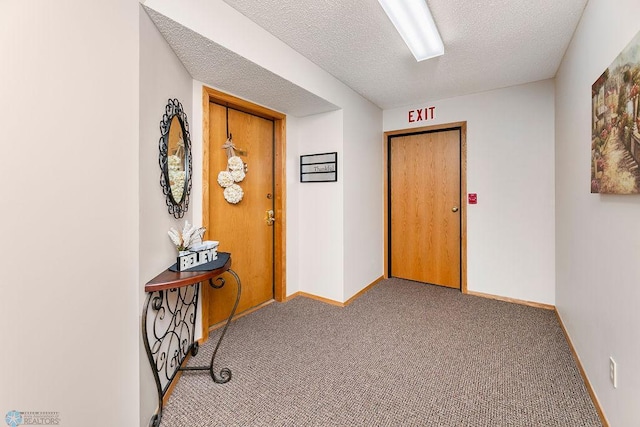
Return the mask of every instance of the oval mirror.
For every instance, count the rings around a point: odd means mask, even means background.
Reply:
[[[170,99],[165,109],[165,113],[160,124],[161,135],[160,142],[160,156],[159,160],[161,171],[161,185],[166,198],[166,202],[169,212],[176,218],[181,218],[188,209],[189,197],[191,186],[191,148],[187,117],[183,110],[180,102],[176,99]]]
[[[186,180],[186,166],[185,162],[186,158],[185,153],[184,135],[182,130],[182,126],[177,116],[173,116],[170,126],[168,142],[168,157],[167,162],[170,191],[173,198],[174,202],[180,203],[183,199]]]

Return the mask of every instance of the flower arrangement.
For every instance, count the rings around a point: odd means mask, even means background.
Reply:
[[[220,172],[217,180],[219,185],[224,189],[223,196],[228,203],[235,204],[239,203],[242,199],[244,195],[242,188],[237,183],[243,181],[246,175],[246,165],[242,159],[235,154],[236,147],[234,146],[230,135],[222,148],[227,150],[228,161],[227,162],[227,169]]]
[[[171,190],[174,200],[178,202],[182,200],[185,184],[186,177],[186,173],[183,169],[184,164],[182,160],[179,156],[175,155],[171,155],[167,157],[168,163],[168,168],[169,182]]]
[[[236,156],[232,156],[228,158],[228,169],[232,171],[235,171],[244,169],[244,163],[240,157]]]
[[[233,184],[225,189],[223,194],[226,201],[232,204],[237,204],[242,200],[244,193],[241,187],[237,184]]]
[[[168,232],[169,237],[179,252],[190,250],[191,247],[202,243],[202,238],[206,228],[204,227],[198,227],[194,225],[190,225],[188,221],[185,221],[184,227],[181,233],[172,227]]]
[[[169,155],[167,158],[168,169],[171,170],[178,171],[183,169],[183,160],[177,155]]]
[[[226,188],[230,186],[235,182],[234,180],[231,172],[227,170],[223,171],[221,171],[218,175],[217,181],[220,186],[224,188]]]
[[[241,182],[245,177],[245,173],[243,169],[239,169],[241,170],[232,170],[230,173],[232,178],[234,182]]]

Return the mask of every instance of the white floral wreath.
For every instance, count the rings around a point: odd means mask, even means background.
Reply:
[[[239,203],[242,199],[244,195],[242,188],[237,183],[243,181],[246,175],[246,165],[241,158],[236,155],[235,152],[236,147],[234,146],[230,136],[226,141],[222,148],[227,150],[228,161],[227,164],[227,169],[219,172],[217,180],[218,183],[224,190],[223,194],[225,199],[228,203],[235,204]]]

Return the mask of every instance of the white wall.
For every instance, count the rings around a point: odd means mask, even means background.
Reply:
[[[352,107],[344,110],[344,139],[342,157],[339,161],[339,167],[342,171],[344,202],[344,289],[342,301],[346,301],[367,286],[382,276],[384,272],[383,258],[384,250],[384,181],[386,175],[383,162],[382,112],[370,103],[352,99]]]
[[[138,149],[138,2],[128,0],[106,2],[62,1],[54,2],[17,0],[0,2],[0,120],[1,136],[0,177],[4,185],[0,217],[0,233],[2,237],[0,291],[3,303],[0,312],[0,413],[2,417],[10,410],[59,412],[61,424],[68,427],[137,425],[139,417],[139,396]]]
[[[194,121],[192,115],[192,81],[191,77],[149,18],[143,8],[139,5],[140,83],[139,191],[140,215],[139,221],[140,237],[139,305],[138,312],[140,316],[145,299],[144,284],[175,262],[176,250],[166,233],[172,226],[181,231],[185,220],[193,221],[194,212],[193,201],[201,199],[201,192],[193,187],[190,206],[184,217],[178,220],[169,214],[160,184],[160,170],[158,161],[160,132],[159,125],[169,99],[179,99],[187,116],[191,133],[194,128],[201,128],[201,121]],[[140,426],[146,426],[157,407],[157,395],[151,369],[141,340],[140,343]],[[201,183],[202,167],[201,153],[202,147],[199,139],[194,140],[192,134],[192,151],[194,155],[193,174]],[[196,327],[196,338],[201,335],[201,327],[198,323]]]
[[[556,305],[607,418],[612,426],[640,426],[638,399],[640,395],[640,342],[638,330],[640,323],[640,289],[638,285],[640,274],[640,231],[638,224],[640,197],[590,194],[591,86],[640,29],[640,3],[636,0],[590,0],[556,77],[556,184],[557,274]],[[614,389],[609,380],[609,356],[615,357],[618,368],[618,388]]]
[[[337,301],[343,301],[344,235],[343,211],[344,174],[341,167],[343,140],[343,110],[298,118],[298,129],[299,139],[297,145],[296,167],[298,200],[298,231],[297,236],[300,291]],[[325,183],[299,183],[299,155],[323,153],[338,151],[338,181]]]
[[[329,127],[319,130],[313,123],[317,118],[288,118],[287,133],[287,295],[298,290],[341,301],[366,286],[382,274],[383,253],[382,240],[382,218],[383,180],[369,179],[377,173],[382,174],[381,127],[381,110],[320,68],[220,0],[201,2],[191,0],[178,3],[168,0],[146,0],[145,5],[306,90],[342,108],[342,121],[329,123]],[[323,152],[342,145],[343,141],[350,146],[339,154],[339,168],[353,173],[354,178],[336,184],[299,184],[298,172],[299,153],[308,146]],[[318,251],[316,241],[299,239],[300,233],[305,233],[311,228],[319,236],[340,236],[339,240],[350,249],[347,266],[345,254],[339,264],[340,271],[336,272],[335,251]],[[342,211],[333,214],[330,223],[323,209],[308,209],[304,201],[315,198],[326,200],[330,194],[338,198],[331,200],[332,209],[338,207]],[[344,193],[330,191],[341,186],[351,194],[358,193],[364,181],[370,184],[359,201],[346,206],[343,201]],[[315,274],[312,281],[306,282],[310,276],[302,265],[313,267]],[[368,212],[378,212],[362,221],[357,219],[359,215]],[[199,108],[200,101],[194,98],[194,111]],[[317,255],[314,259],[308,259],[309,254]],[[342,284],[346,278],[350,284]],[[344,231],[347,223],[350,230]],[[299,272],[297,277],[290,272]]]
[[[286,204],[286,256],[293,258],[295,255],[295,262],[287,262],[286,269],[286,296],[292,295],[300,290],[300,279],[299,281],[300,267],[299,262],[297,261],[300,245],[298,241],[299,219],[299,187],[297,184],[299,181],[299,162],[298,143],[299,139],[298,124],[298,118],[291,116],[287,116],[286,121]]]
[[[478,205],[467,205],[467,278],[468,290],[546,304],[555,304],[554,204],[554,81],[548,80],[498,90],[384,111],[384,131],[463,121],[467,121],[467,191],[478,195]],[[408,111],[435,105],[435,116],[433,120],[409,123]]]

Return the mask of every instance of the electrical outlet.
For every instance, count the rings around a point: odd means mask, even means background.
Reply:
[[[610,356],[609,363],[609,374],[610,380],[614,388],[617,388],[617,366],[615,361],[612,356],[611,358]]]

